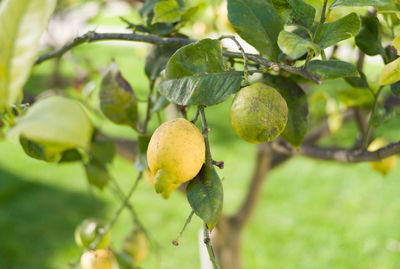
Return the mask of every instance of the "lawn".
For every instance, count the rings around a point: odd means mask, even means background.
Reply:
[[[256,212],[243,235],[243,260],[245,268],[396,268],[400,262],[400,217],[400,195],[399,166],[386,177],[372,171],[367,164],[347,165],[295,157],[272,172],[263,188],[263,195]],[[33,268],[68,268],[67,264],[79,258],[81,250],[75,245],[73,235],[75,227],[85,218],[94,216],[110,220],[120,203],[108,190],[89,192],[83,169],[79,164],[56,165],[34,160],[26,156],[18,144],[4,140],[0,145],[0,268]],[[176,191],[167,201],[157,195],[147,182],[143,180],[131,200],[146,228],[150,231],[155,243],[148,258],[141,264],[143,268],[199,268],[198,245],[198,232],[201,227],[200,220],[196,216],[181,238],[179,248],[171,244],[191,210],[185,197]],[[209,120],[211,145],[214,158],[225,162],[225,169],[217,171],[223,180],[225,194],[224,211],[229,214],[236,209],[242,200],[253,166],[255,147],[240,140],[231,129],[228,119],[231,99],[219,105],[208,108],[206,112]],[[91,64],[102,71],[114,58],[140,98],[144,99],[147,84],[141,59],[146,51],[146,46],[130,47],[118,47],[114,45],[90,44],[74,49],[74,58],[79,59],[86,57],[92,59]],[[131,185],[137,173],[130,162],[117,157],[111,165],[112,174],[125,189]],[[133,227],[129,213],[124,211],[113,230],[113,248],[120,249],[121,242]],[[36,93],[46,86],[46,79],[52,67],[50,62],[35,68],[32,78],[27,85],[27,91]],[[106,121],[95,121],[105,133],[135,139],[135,135],[129,129],[116,126]],[[397,139],[399,120],[382,127],[378,132],[392,139]],[[350,125],[337,135],[338,140],[350,141],[354,135],[354,126]],[[61,70],[65,77],[74,77],[73,65],[62,63]],[[155,116],[151,123],[151,129],[155,128],[158,123]],[[98,85],[101,76],[95,75],[93,82]]]

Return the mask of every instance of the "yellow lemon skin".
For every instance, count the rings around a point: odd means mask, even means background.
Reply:
[[[113,267],[114,257],[111,251],[106,249],[100,249],[96,250],[91,250],[87,251],[81,256],[81,260],[80,261],[82,269],[112,269]]]
[[[147,257],[149,250],[149,244],[146,236],[142,230],[140,229],[136,229],[124,240],[123,245],[123,251],[132,257],[135,263],[141,262],[143,260]]]
[[[377,171],[383,174],[383,175],[387,175],[391,170],[393,170],[396,165],[397,161],[397,156],[394,155],[376,162],[369,162],[369,164],[373,170]],[[372,152],[377,150],[389,144],[389,142],[382,138],[376,138],[368,147],[368,151]]]
[[[246,141],[254,144],[263,143],[271,141],[281,134],[285,129],[288,117],[288,108],[286,102],[279,92],[273,88],[261,83],[256,83],[240,90],[235,96],[231,107],[230,114],[232,128],[239,137]]]
[[[150,140],[147,153],[147,159],[149,168],[154,178],[154,185],[156,192],[162,194],[163,198],[168,198],[171,192],[181,184],[194,178],[200,170],[205,160],[205,145],[203,136],[195,125],[186,119],[178,118],[166,122],[159,126],[155,131]]]

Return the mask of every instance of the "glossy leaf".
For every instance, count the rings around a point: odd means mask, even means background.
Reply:
[[[47,27],[48,21],[56,5],[56,0],[3,0],[0,4],[0,42],[1,46],[0,53],[0,112],[15,103],[22,100],[22,89],[29,75],[39,49],[41,35]]]
[[[293,25],[300,25],[307,28],[311,28],[314,22],[316,12],[314,7],[306,3],[302,0],[271,0],[272,4],[276,11],[284,21],[286,24]]]
[[[147,157],[147,151],[148,145],[150,141],[151,136],[149,135],[139,135],[138,138],[138,152],[135,164],[135,168],[139,171],[143,171],[147,169],[148,168]]]
[[[211,39],[204,39],[197,42],[185,46],[176,51],[167,63],[166,72],[166,78],[170,79],[175,78],[179,78],[189,76],[196,74],[213,73],[218,73],[224,71],[222,52],[222,46],[220,41]]]
[[[156,45],[158,46],[153,46],[152,50],[149,52],[146,58],[145,68],[145,72],[147,76],[150,80],[154,80],[159,76],[161,72],[166,66],[168,62],[171,57],[176,51],[180,46],[168,46]]]
[[[91,159],[89,163],[85,165],[85,169],[87,178],[90,184],[100,189],[103,189],[108,183],[111,179],[111,177],[105,165],[99,162],[94,159]]]
[[[384,85],[389,85],[397,82],[400,81],[400,58],[399,58],[394,61],[384,66],[381,72],[379,81],[379,85],[383,86]]]
[[[99,94],[100,96],[100,107],[105,116],[113,122],[117,124],[129,125],[130,127],[136,128],[138,117],[137,99],[130,85],[121,74],[115,62],[114,62],[103,77]]]
[[[366,77],[364,73],[360,71],[358,71],[360,75],[360,77],[344,77],[345,81],[355,88],[369,88],[369,85]]]
[[[153,108],[152,106],[151,112],[158,112],[162,110],[170,103],[163,95],[159,95],[154,103]]]
[[[308,66],[308,70],[313,74],[323,79],[333,79],[345,77],[354,77],[359,76],[358,71],[355,66],[349,63],[338,60],[330,60],[326,61],[316,60],[312,60]]]
[[[336,0],[331,4],[330,8],[341,6],[383,6],[391,2],[393,0]]]
[[[282,137],[291,144],[295,147],[299,147],[301,144],[307,132],[308,122],[308,104],[307,97],[305,93],[299,85],[289,78],[277,76],[267,74],[263,76],[266,83],[277,90],[282,96],[285,100],[287,104],[288,108],[288,120],[284,131],[280,136]]]
[[[345,40],[356,35],[360,31],[361,23],[359,16],[355,13],[352,13],[335,21],[329,23],[325,23],[322,28],[321,32],[316,37],[314,41],[316,43],[323,49],[330,47],[343,40]]]
[[[157,3],[154,8],[154,13],[153,22],[156,23],[164,22],[165,23],[173,23],[179,21],[181,17],[181,12],[180,7],[176,0],[162,0]]]
[[[362,51],[366,54],[372,56],[384,53],[384,50],[381,43],[380,28],[379,20],[375,17],[369,16],[364,16],[360,18],[362,19],[362,24],[360,32],[356,35],[355,40],[356,44],[360,49]]]
[[[202,74],[164,81],[159,85],[158,89],[161,94],[167,98],[170,102],[181,105],[201,105],[210,106],[224,101],[228,96],[237,92],[240,88],[243,77],[243,72],[225,72],[221,73]]]
[[[209,229],[213,229],[216,225],[219,219],[222,212],[223,198],[223,187],[220,179],[214,168],[211,168],[205,165],[204,165],[199,173],[188,185],[186,190],[189,203],[196,215],[198,215],[207,225]]]
[[[11,131],[10,135],[17,133],[22,135],[31,140],[41,144],[47,147],[56,148],[61,151],[78,147],[85,149],[89,147],[93,131],[93,127],[86,113],[82,108],[79,102],[67,98],[56,96],[52,96],[35,103],[22,118],[17,121],[17,125]]]
[[[307,52],[307,49],[313,50],[318,55],[320,50],[318,46],[312,42],[301,37],[294,33],[285,31],[281,31],[278,38],[278,44],[280,48],[285,54],[289,56],[290,59],[296,59],[303,55]]]
[[[283,21],[274,9],[270,1],[260,0],[228,0],[228,17],[230,22],[238,34],[245,40],[270,60],[276,60],[280,52],[277,43],[279,33],[283,28]]]

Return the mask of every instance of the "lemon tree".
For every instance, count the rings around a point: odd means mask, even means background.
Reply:
[[[173,244],[178,246],[180,237],[194,215],[203,221],[203,239],[213,268],[241,269],[240,249],[242,232],[253,213],[263,189],[262,184],[269,171],[295,155],[303,155],[311,158],[349,163],[368,162],[373,169],[385,175],[395,169],[400,145],[398,136],[399,130],[385,134],[380,127],[393,123],[400,113],[398,98],[400,94],[400,1],[378,0],[239,0],[213,1],[214,18],[210,18],[210,1],[148,0],[134,6],[140,19],[122,18],[131,32],[112,33],[91,31],[76,38],[58,49],[38,55],[41,37],[54,10],[61,11],[54,0],[2,0],[0,7],[0,139],[8,139],[20,144],[27,156],[56,165],[73,162],[80,166],[88,185],[99,193],[110,191],[121,204],[110,219],[89,218],[81,221],[74,234],[78,246],[85,249],[81,259],[81,267],[85,269],[132,268],[140,267],[154,252],[151,231],[161,227],[145,227],[137,213],[133,197],[144,176],[155,191],[148,201],[184,194],[191,211]],[[36,65],[62,55],[82,44],[109,40],[130,42],[139,41],[153,44],[145,60],[144,72],[149,84],[138,82],[139,75],[126,68],[121,68],[110,54],[108,69],[96,62],[96,70],[87,71],[89,84],[81,91],[59,85],[63,94],[46,93],[31,101],[24,99],[24,87]],[[223,209],[225,187],[235,180],[247,179],[225,178],[224,161],[219,159],[219,150],[213,157],[214,135],[234,137],[231,141],[245,147],[256,147],[254,171],[249,171],[249,187],[243,190],[237,210],[227,213]],[[133,162],[136,171],[129,188],[121,187],[111,166],[117,153]],[[133,223],[125,240],[111,240],[111,232],[124,209],[129,210]],[[230,105],[230,113],[217,115],[219,123],[208,124],[209,107],[223,103]],[[107,131],[114,128],[135,141],[127,141],[107,135]],[[382,65],[364,68],[370,59],[365,55],[381,57]],[[222,125],[231,122],[229,133],[219,133]],[[342,131],[352,143],[345,144],[339,136]],[[75,60],[76,71],[89,67]],[[357,60],[340,52],[354,49],[349,55],[358,55]],[[346,133],[357,126],[357,135]],[[179,225],[183,220],[170,220]],[[99,78],[98,70],[104,70]]]

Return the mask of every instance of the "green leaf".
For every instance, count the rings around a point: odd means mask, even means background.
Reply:
[[[107,139],[99,139],[93,142],[92,141],[90,150],[92,157],[102,164],[106,164],[111,163],[115,155],[115,146],[113,142]]]
[[[36,102],[22,118],[18,119],[16,126],[11,131],[8,135],[21,134],[27,138],[46,147],[56,148],[61,151],[79,147],[85,149],[89,147],[93,131],[93,127],[86,113],[82,108],[79,102],[66,98],[57,96],[53,96]]]
[[[49,148],[42,145],[31,140],[26,138],[25,136],[21,135],[19,139],[19,141],[26,155],[27,155],[32,158],[49,162],[54,162],[61,153],[61,151],[53,150],[49,149]]]
[[[71,149],[63,152],[60,160],[59,163],[64,163],[80,161],[82,160],[82,156],[80,152],[76,149]]]
[[[350,84],[352,87],[357,88],[370,88],[366,77],[364,73],[360,71],[358,71],[360,75],[360,77],[346,77],[344,78],[346,82]]]
[[[225,72],[221,73],[201,74],[182,78],[167,80],[160,83],[158,89],[161,94],[167,98],[170,102],[181,105],[201,105],[210,106],[224,101],[228,96],[237,92],[240,88],[243,77],[243,72]]]
[[[341,102],[345,105],[350,108],[356,107],[365,108],[371,108],[373,105],[375,100],[373,95],[371,91],[367,89],[363,88],[353,88],[349,89],[344,89],[338,91],[338,97]]]
[[[311,28],[314,22],[316,12],[314,7],[306,3],[302,0],[271,0],[272,4],[276,11],[285,22],[286,24],[293,25],[299,25],[303,26],[307,28]]]
[[[160,22],[169,23],[173,23],[179,21],[181,18],[181,10],[176,0],[162,0],[157,3],[154,8],[154,12],[153,23],[162,23]]]
[[[291,79],[281,76],[276,76],[268,74],[265,74],[264,77],[266,83],[277,90],[282,96],[285,100],[287,104],[288,108],[288,120],[285,129],[280,136],[282,137],[291,144],[295,147],[299,147],[301,144],[307,132],[308,122],[308,104],[307,97],[305,93],[300,86]]]
[[[331,4],[330,8],[341,6],[383,6],[391,2],[393,0],[336,0]]]
[[[152,50],[148,53],[147,58],[146,56],[145,72],[147,76],[150,80],[154,80],[159,76],[161,72],[166,66],[168,62],[171,57],[176,51],[176,50],[180,48],[180,46],[173,45],[169,46],[157,45],[158,46],[153,46]]]
[[[116,63],[114,61],[102,79],[99,95],[100,95],[100,107],[105,116],[113,122],[119,124],[128,125],[136,129],[136,127],[138,116],[137,99],[131,87],[121,74]]]
[[[281,31],[278,38],[278,44],[280,48],[285,54],[289,56],[290,59],[296,59],[303,55],[307,52],[307,49],[313,50],[316,54],[319,54],[320,49],[317,45],[312,42],[301,37],[294,33],[289,32],[285,31]]]
[[[323,79],[333,79],[345,77],[354,77],[359,76],[358,71],[355,66],[349,63],[338,60],[330,60],[326,61],[316,60],[312,60],[308,66],[308,70],[313,74]]]
[[[366,54],[372,56],[384,53],[384,50],[381,43],[380,26],[379,21],[377,17],[367,16],[361,17],[362,23],[360,32],[356,35],[355,40],[356,44],[360,49],[362,51]]]
[[[189,203],[196,215],[198,215],[207,225],[209,229],[213,229],[216,225],[219,219],[222,212],[223,198],[223,187],[221,181],[218,176],[214,168],[211,168],[206,165],[203,165],[202,169],[196,177],[192,180],[189,183],[186,190]]]
[[[135,168],[139,171],[143,171],[147,169],[148,168],[147,157],[147,151],[148,145],[150,141],[151,137],[151,135],[139,135],[138,138],[138,153],[135,164],[134,163]]]
[[[120,252],[113,252],[116,258],[118,264],[118,268],[121,269],[132,269],[136,268],[132,256],[122,251]]]
[[[85,165],[85,169],[87,178],[90,184],[100,189],[103,189],[108,183],[111,179],[111,177],[105,165],[99,162],[94,159],[91,159],[90,162]]]
[[[384,66],[381,72],[379,81],[379,85],[383,86],[384,85],[389,85],[397,82],[400,81],[400,58],[399,58],[394,61]]]
[[[217,40],[208,39],[204,39],[197,42],[185,46],[177,50],[169,60],[166,69],[166,78],[170,79],[175,78],[179,78],[189,76],[196,74],[213,73],[217,73],[225,71],[224,64],[223,65],[222,47],[221,42]]]
[[[0,112],[13,104],[22,100],[22,89],[29,75],[39,49],[40,41],[40,37],[46,28],[49,19],[56,5],[56,0],[3,0],[0,4],[0,42],[1,46],[0,53]]]
[[[144,18],[148,16],[153,13],[154,8],[158,2],[162,1],[160,0],[146,0],[139,12],[139,13],[143,19]]]
[[[274,9],[270,1],[262,0],[228,0],[228,17],[230,22],[238,34],[245,40],[270,60],[276,60],[278,57],[280,52],[277,43],[278,36],[280,31],[283,30],[283,21]]]
[[[335,21],[328,23],[323,24],[322,30],[316,37],[314,41],[316,43],[323,49],[330,47],[343,40],[345,40],[356,35],[360,31],[361,23],[359,16],[355,13],[352,13]]]
[[[186,22],[192,19],[199,10],[200,6],[200,5],[192,7],[191,7],[183,11],[181,16],[181,20],[182,22]]]

